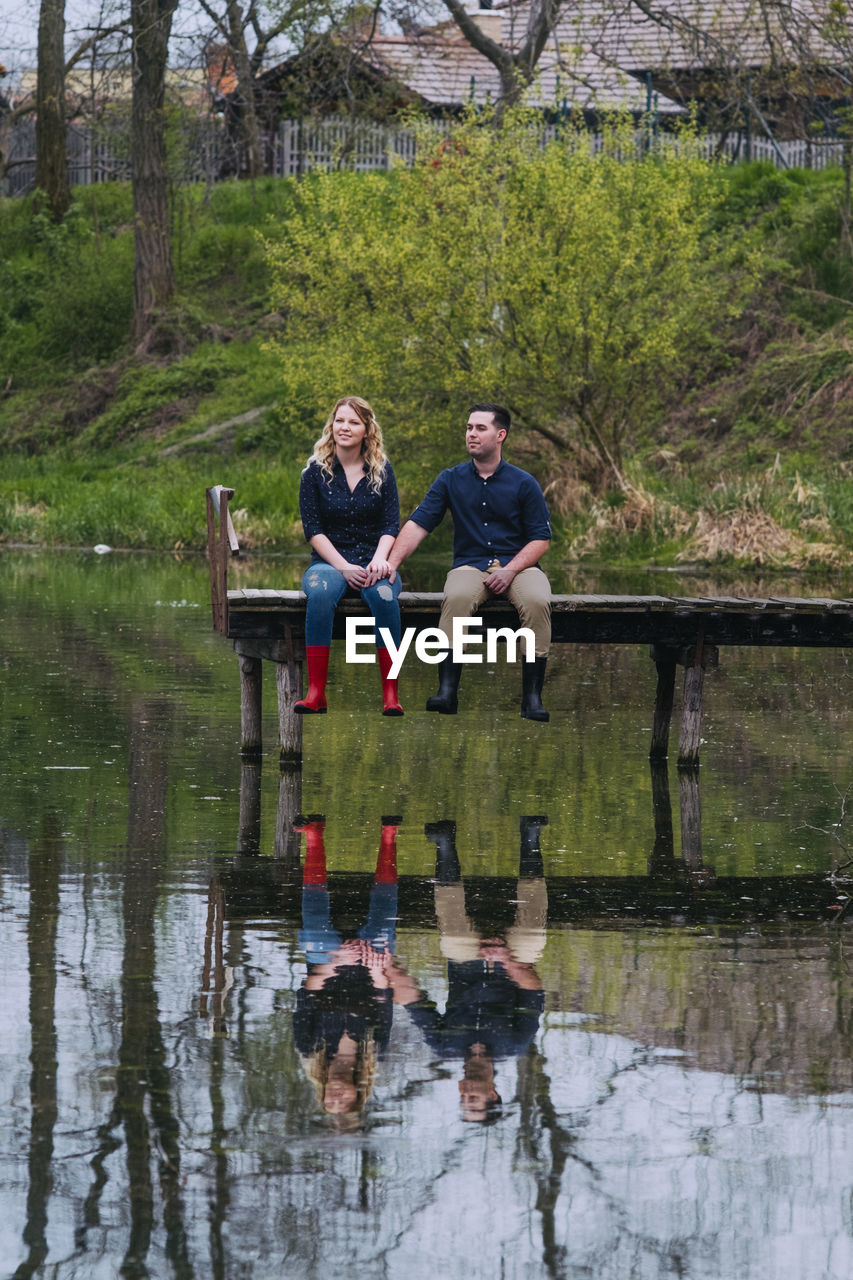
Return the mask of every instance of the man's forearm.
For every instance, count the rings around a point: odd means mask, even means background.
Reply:
[[[503,567],[517,573],[536,564],[550,547],[550,542],[546,539],[536,539],[527,544]]]
[[[396,569],[420,544],[427,535],[428,531],[410,519],[403,527],[397,537],[387,557],[389,563]]]

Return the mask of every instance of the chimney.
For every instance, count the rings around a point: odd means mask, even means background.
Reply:
[[[497,44],[502,44],[502,13],[488,7],[484,7],[469,13],[469,15],[485,35]]]

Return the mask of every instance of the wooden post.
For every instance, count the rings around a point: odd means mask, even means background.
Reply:
[[[668,754],[668,744],[674,694],[677,655],[675,651],[659,645],[651,645],[650,654],[655,663],[658,676],[649,759],[653,762],[666,761]]]
[[[245,755],[260,755],[262,748],[262,660],[258,657],[242,652],[239,640],[235,645],[239,662],[241,681],[241,752]]]
[[[685,663],[683,712],[677,764],[679,769],[696,769],[699,765],[699,753],[702,712],[702,697],[704,678],[704,632],[700,628],[691,660]]]
[[[229,502],[234,494],[233,490],[217,485],[206,490],[207,511],[207,551],[209,566],[213,622],[214,628],[223,634],[228,635],[228,593],[227,584],[229,551],[232,556],[239,555],[239,547],[229,510]],[[218,533],[216,526],[217,519],[219,523]]]
[[[260,760],[244,760],[241,768],[238,843],[238,854],[244,856],[258,856],[260,852],[261,814],[261,792],[262,774]]]
[[[280,762],[282,766],[297,764],[301,767],[302,759],[302,747],[303,717],[294,712],[293,705],[303,696],[303,674],[304,640],[301,634],[297,635],[289,625],[285,630],[283,649],[276,667],[279,725]]]

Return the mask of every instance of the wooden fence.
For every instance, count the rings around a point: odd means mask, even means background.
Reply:
[[[318,168],[363,171],[385,170],[396,164],[412,164],[418,151],[416,131],[399,125],[386,125],[334,116],[321,120],[285,120],[263,141],[267,173],[277,177],[298,176]],[[129,179],[131,171],[127,122],[107,126],[69,125],[67,148],[69,179],[73,187]],[[838,139],[776,141],[766,137],[733,133],[722,139],[716,134],[705,135],[702,145],[709,155],[719,152],[734,162],[747,159],[768,160],[778,167],[824,168],[842,164],[845,143]],[[240,152],[228,137],[221,117],[200,116],[181,140],[180,155],[172,161],[175,182],[216,182],[242,173]],[[32,190],[35,178],[35,127],[33,121],[23,121],[7,137],[5,172],[0,178],[0,195],[23,195]],[[660,134],[651,139],[645,130],[636,131],[637,148],[677,146],[671,135]],[[603,146],[603,134],[589,132],[589,144],[594,153]],[[554,137],[560,126],[547,126],[542,136]],[[434,129],[438,134],[442,127],[437,121]]]

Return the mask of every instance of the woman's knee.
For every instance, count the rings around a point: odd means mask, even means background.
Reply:
[[[362,590],[361,594],[378,626],[384,627],[390,631],[395,644],[400,645],[401,625],[398,597],[400,589],[398,577],[392,585],[386,578]],[[383,648],[381,637],[377,636],[377,644]]]
[[[302,582],[302,588],[309,600],[313,598],[320,600],[328,599],[332,601],[333,608],[346,589],[346,581],[342,574],[331,565],[310,565],[303,575]]]

